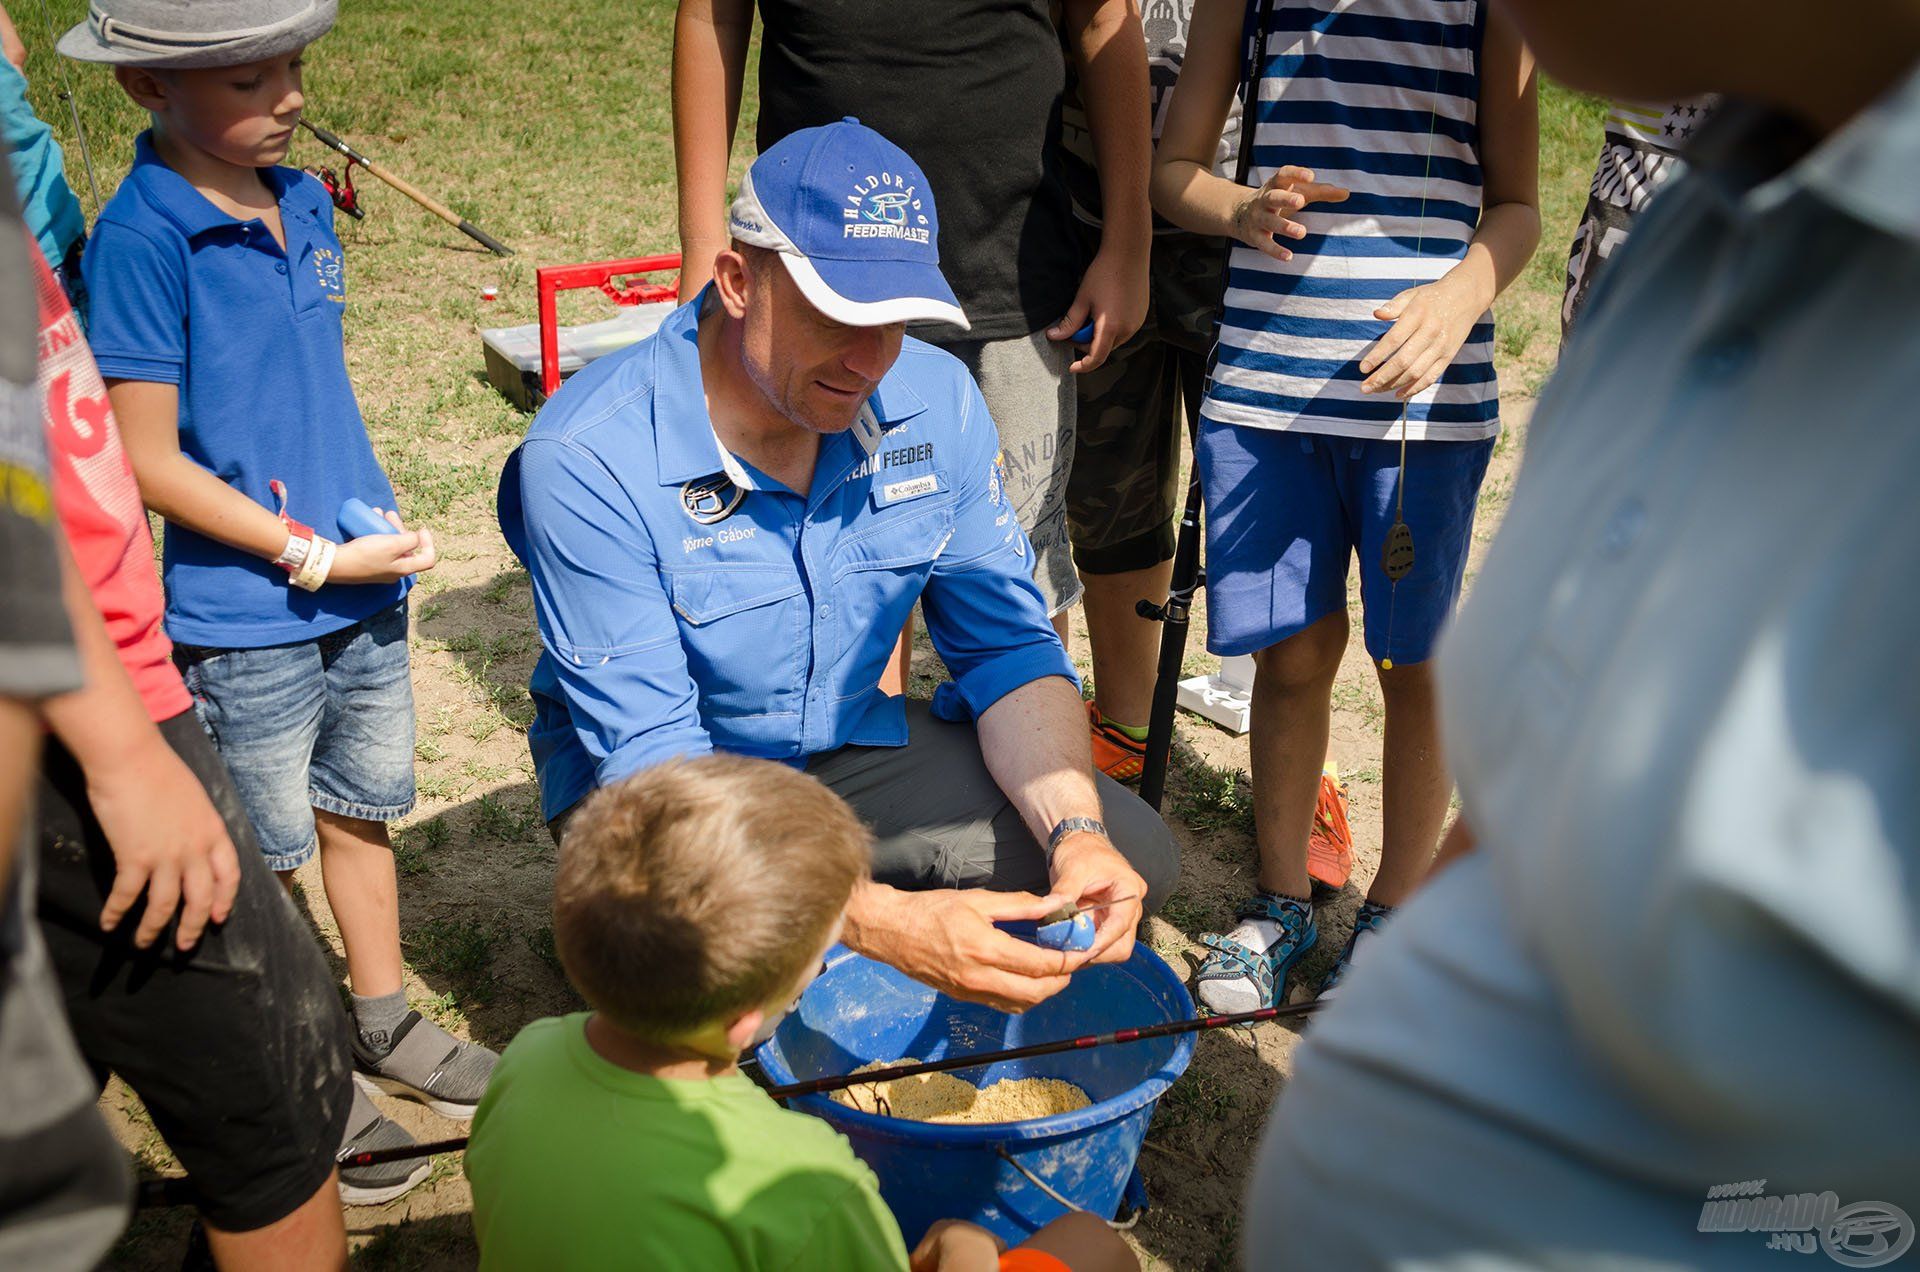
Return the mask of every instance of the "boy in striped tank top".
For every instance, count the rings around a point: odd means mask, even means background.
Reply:
[[[1425,873],[1449,805],[1450,781],[1441,761],[1429,655],[1460,591],[1477,492],[1499,428],[1491,303],[1528,261],[1537,241],[1537,109],[1532,60],[1515,31],[1477,0],[1198,0],[1184,68],[1154,164],[1154,208],[1187,230],[1234,239],[1218,346],[1201,414],[1196,455],[1206,498],[1209,650],[1256,656],[1252,758],[1260,864],[1258,887],[1232,932],[1203,938],[1213,951],[1199,973],[1198,996],[1215,1011],[1243,1010],[1276,1002],[1292,967],[1317,941],[1307,847],[1329,735],[1332,687],[1348,640],[1347,573],[1357,552],[1367,651],[1376,662],[1386,706],[1382,863],[1323,993],[1345,972],[1357,947]],[[1230,104],[1250,79],[1254,89],[1241,136],[1251,152],[1237,182],[1213,174],[1210,163]],[[1415,543],[1410,571],[1392,580],[1382,557],[1400,519]]]

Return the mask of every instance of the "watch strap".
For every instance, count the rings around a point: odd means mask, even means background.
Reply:
[[[1108,830],[1102,821],[1091,817],[1078,816],[1065,818],[1056,824],[1049,833],[1046,849],[1046,856],[1050,862],[1062,840],[1072,833],[1083,832],[1096,834],[1104,838],[1108,838]]]

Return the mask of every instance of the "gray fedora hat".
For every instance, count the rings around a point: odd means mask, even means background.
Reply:
[[[330,30],[336,20],[337,0],[91,0],[88,20],[67,31],[56,44],[59,53],[78,60],[141,67],[201,68],[239,65],[271,58],[308,45]]]

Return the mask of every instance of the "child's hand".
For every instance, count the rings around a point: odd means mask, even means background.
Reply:
[[[1289,164],[1279,169],[1233,211],[1232,230],[1235,239],[1279,260],[1290,260],[1293,253],[1277,241],[1279,235],[1298,240],[1307,234],[1306,228],[1289,217],[1312,202],[1343,203],[1351,194],[1346,188],[1316,182],[1313,171]]]
[[[375,509],[401,533],[365,535],[338,546],[332,567],[327,577],[328,583],[390,583],[433,568],[437,561],[437,553],[430,530],[409,531],[405,529],[396,513],[384,509]]]
[[[224,821],[195,774],[154,731],[119,762],[88,773],[88,800],[111,848],[115,864],[115,878],[98,920],[102,931],[115,931],[144,895],[146,903],[132,939],[137,948],[150,948],[177,912],[176,946],[183,951],[195,947],[209,922],[222,924],[230,913],[240,880],[239,861]]]
[[[941,1220],[929,1229],[910,1257],[910,1272],[994,1272],[1006,1247],[994,1234],[973,1224],[958,1220]]]
[[[1486,306],[1467,296],[1465,287],[1448,277],[1403,291],[1374,312],[1376,317],[1394,324],[1361,360],[1358,369],[1368,377],[1361,386],[1364,393],[1394,392],[1403,402],[1426,389],[1438,380],[1457,355]]]
[[[1128,341],[1143,325],[1149,302],[1149,286],[1144,254],[1133,255],[1103,246],[1088,268],[1067,314],[1045,332],[1051,341],[1065,341],[1090,322],[1095,332],[1084,354],[1071,363],[1068,371],[1078,374],[1094,371],[1104,364],[1111,351]]]

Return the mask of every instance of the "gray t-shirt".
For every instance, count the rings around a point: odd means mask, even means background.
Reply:
[[[0,835],[18,836],[12,878],[0,877],[0,1268],[84,1268],[103,1255],[121,1226],[120,1198],[91,1194],[88,1173],[47,1157],[48,1145],[23,1151],[21,1141],[89,1108],[96,1096],[92,1078],[73,1043],[44,945],[32,918],[34,841],[27,827],[0,826]],[[38,251],[22,224],[12,181],[0,154],[0,698],[35,701],[79,687],[81,676],[62,602],[55,546],[54,513],[35,375],[38,328],[36,299],[28,253]],[[92,1154],[102,1145],[88,1142],[74,1150]]]
[[[1694,171],[1663,192],[1612,265],[1539,408],[1506,522],[1440,656],[1445,741],[1480,852],[1432,881],[1357,964],[1339,1002],[1315,1024],[1273,1121],[1253,1193],[1247,1248],[1286,1247],[1306,1266],[1560,1267],[1763,1266],[1772,1238],[1826,1240],[1763,1211],[1755,1231],[1723,1231],[1714,1200],[1833,1193],[1840,1208],[1879,1203],[1888,1250],[1920,1220],[1920,543],[1920,415],[1913,392],[1920,347],[1920,68],[1873,108],[1816,147],[1787,119],[1728,103],[1695,141]],[[1873,1244],[1853,1210],[1855,1252]]]

